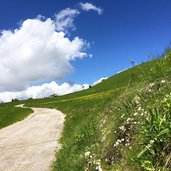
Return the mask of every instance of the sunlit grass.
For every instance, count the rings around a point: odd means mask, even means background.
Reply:
[[[27,108],[25,108],[13,107],[17,104],[15,103],[3,103],[5,104],[0,104],[0,128],[2,128],[12,124],[18,121],[22,120],[31,113],[32,113],[32,110]]]
[[[54,162],[52,170],[63,171],[79,171],[83,170],[92,171],[96,170],[99,171],[117,171],[156,170],[170,170],[170,156],[171,152],[170,131],[171,123],[169,119],[165,119],[166,115],[170,118],[171,104],[170,98],[171,72],[171,51],[167,50],[161,57],[134,67],[113,76],[99,84],[87,90],[82,91],[59,97],[23,101],[28,106],[54,108],[60,110],[66,115],[65,120],[65,124],[61,140],[62,148],[56,155],[56,161]],[[11,108],[4,108],[4,112],[9,114],[11,109],[17,113],[15,108],[12,105]],[[161,149],[159,145],[160,139],[164,143]],[[151,129],[156,127],[155,132]],[[159,139],[155,139],[156,135]],[[151,146],[147,145],[151,142]],[[2,107],[0,110],[3,113]]]

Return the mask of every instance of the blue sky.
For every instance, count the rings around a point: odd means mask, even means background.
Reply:
[[[93,58],[86,58],[73,62],[75,68],[75,72],[71,76],[66,78],[65,80],[70,80],[81,83],[85,83],[86,82],[91,83],[97,79],[104,76],[109,76],[125,68],[130,67],[130,63],[131,59],[135,59],[138,63],[147,60],[149,55],[154,54],[159,54],[168,46],[171,39],[171,0],[132,0],[128,1],[124,0],[98,0],[94,1],[88,1],[100,7],[105,10],[101,16],[96,15],[93,11],[89,13],[84,13],[75,19],[76,30],[71,32],[71,37],[76,35],[92,43],[91,47],[88,51],[93,54]],[[64,0],[11,0],[1,0],[0,11],[0,29],[4,29],[15,28],[17,23],[28,18],[34,18],[39,14],[49,17],[53,16],[57,12],[68,7],[75,7],[80,1],[71,0],[72,1]]]
[[[19,23],[28,19],[29,18],[34,18],[39,14],[46,17],[54,18],[56,13],[66,8],[77,9],[80,2],[89,2],[103,9],[103,13],[99,16],[96,11],[90,11],[88,12],[82,11],[80,15],[74,18],[74,25],[76,26],[76,30],[69,30],[69,39],[72,39],[77,36],[85,40],[90,43],[90,48],[86,49],[86,53],[94,54],[92,58],[87,57],[82,59],[77,59],[71,62],[75,70],[69,76],[64,77],[63,81],[71,81],[82,84],[86,82],[90,84],[102,77],[110,76],[123,69],[131,67],[131,60],[133,59],[138,63],[148,60],[149,56],[161,54],[166,47],[169,46],[171,39],[171,0],[129,0],[131,1],[123,0],[88,0],[90,1],[65,0],[1,0],[0,11],[0,30],[6,29],[6,30],[18,28]]]

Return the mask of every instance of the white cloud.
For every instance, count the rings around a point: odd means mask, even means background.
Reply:
[[[87,84],[79,85],[81,84],[75,84],[71,85],[67,83],[64,83],[60,85],[57,84],[57,83],[53,81],[49,83],[45,83],[39,86],[32,86],[26,89],[26,90],[14,92],[4,92],[0,93],[0,102],[9,102],[13,99],[25,100],[26,99],[31,98],[35,99],[40,98],[49,97],[49,96],[54,94],[59,96],[62,95],[74,92],[83,90],[89,88],[89,85]]]
[[[108,79],[108,77],[103,77],[93,83],[92,86],[94,86],[100,83],[104,80]]]
[[[3,30],[0,34],[0,89],[9,90],[19,90],[23,89],[31,83],[40,81],[53,80],[59,80],[63,78],[68,75],[72,71],[72,67],[70,61],[81,58],[85,57],[87,54],[81,50],[85,47],[85,43],[81,38],[75,37],[72,41],[67,37],[64,32],[56,32],[56,22],[49,18],[42,21],[39,17],[34,19],[28,19],[23,22],[19,28],[13,31],[9,30]]]
[[[31,97],[42,97],[46,96],[46,94],[39,93],[38,87],[33,87],[27,88],[35,83],[44,83],[48,81],[56,80],[57,81],[62,79],[71,73],[73,69],[71,61],[86,57],[87,56],[93,56],[88,54],[82,50],[89,46],[89,43],[78,37],[71,39],[68,35],[69,28],[75,29],[74,21],[75,17],[80,14],[80,9],[76,9],[66,8],[55,15],[55,19],[47,18],[43,16],[39,15],[33,19],[28,19],[20,23],[20,25],[17,29],[13,30],[4,30],[0,31],[0,88],[1,96],[3,92],[3,96],[10,99],[14,96],[15,97],[29,97],[28,94],[30,88],[31,88],[33,94],[33,89],[36,89],[35,94]],[[87,11],[94,10],[101,14],[102,10],[93,5],[89,3],[80,3],[82,9]],[[41,88],[47,84],[43,84],[40,88]],[[27,96],[23,95],[23,92],[27,94]],[[88,87],[88,85],[84,85],[84,87]],[[67,88],[70,89],[70,86]],[[41,94],[40,96],[37,94]]]
[[[59,31],[63,31],[67,32],[69,28],[73,29],[74,30],[76,28],[73,22],[74,22],[74,18],[79,14],[81,13],[76,9],[67,8],[61,11],[57,14],[56,15],[56,29]]]
[[[96,7],[94,4],[86,2],[87,3],[82,3],[81,1],[80,5],[83,10],[87,11],[92,10],[96,11],[99,15],[101,15],[103,11],[100,7]]]
[[[121,70],[116,73],[118,74],[129,69],[130,68],[126,68],[126,69]]]

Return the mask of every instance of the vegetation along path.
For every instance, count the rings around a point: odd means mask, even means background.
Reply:
[[[0,170],[11,171],[28,171],[32,170],[41,171],[48,171],[55,157],[55,151],[61,146],[58,142],[63,128],[64,119],[64,115],[60,112],[54,109],[36,108],[32,108],[34,112],[28,117],[24,120],[4,128],[0,130]]]

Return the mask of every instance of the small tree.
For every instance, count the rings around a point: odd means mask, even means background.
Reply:
[[[135,65],[135,61],[133,60],[131,62],[133,68]]]

